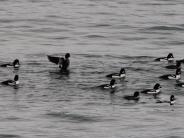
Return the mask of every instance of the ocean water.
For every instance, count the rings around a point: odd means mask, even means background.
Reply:
[[[16,58],[20,58],[21,67],[18,71],[11,68],[0,68],[0,81],[15,77],[14,74],[19,74],[20,78],[20,86],[17,90],[11,87],[0,86],[0,138],[91,138],[156,138],[160,137],[165,138],[183,138],[184,132],[183,120],[184,108],[184,89],[175,86],[176,82],[172,80],[168,81],[160,80],[158,76],[169,73],[175,73],[175,70],[164,69],[168,62],[155,62],[154,58],[165,56],[172,51],[176,59],[183,59],[184,43],[184,0],[87,0],[0,0],[0,63],[12,61]],[[158,104],[152,96],[141,95],[140,101],[137,103],[125,101],[122,96],[147,88],[152,88],[158,81],[162,86],[162,92],[159,97],[168,100],[172,93],[177,98],[175,106],[170,106],[168,103]],[[111,81],[104,76],[110,73],[119,71],[121,67],[125,67],[127,76],[124,80],[117,80],[118,86],[117,90],[113,93],[99,89],[95,86]],[[67,51],[71,53],[71,59],[70,73],[68,76],[60,74],[58,67],[48,61],[47,55],[58,55],[63,56]]]

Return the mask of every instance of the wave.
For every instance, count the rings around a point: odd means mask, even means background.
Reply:
[[[164,6],[177,5],[176,3],[142,3],[139,5],[150,6]]]
[[[60,112],[62,113],[58,112],[53,112],[46,114],[46,115],[56,118],[60,118],[65,119],[76,122],[80,123],[85,122],[97,122],[99,119],[97,117],[89,116],[85,115],[73,114],[66,112]]]
[[[158,30],[162,30],[167,31],[165,30],[174,31],[183,31],[184,29],[184,28],[179,27],[165,26],[152,26],[154,27],[150,27],[145,30],[153,30],[157,31]]]
[[[105,36],[99,35],[88,35],[85,37],[90,38],[105,38]]]
[[[20,138],[22,137],[18,135],[8,134],[0,134],[0,138]]]
[[[108,27],[113,25],[107,24],[103,23],[105,24],[96,24],[88,26],[89,27],[90,27],[94,28],[92,27],[97,28],[100,27],[98,28],[104,27]]]

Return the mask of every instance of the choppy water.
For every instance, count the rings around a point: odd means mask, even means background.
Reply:
[[[183,51],[184,37],[184,0],[178,0],[89,0],[0,0],[0,62],[11,61],[16,58],[20,58],[22,66],[18,72],[20,76],[20,89],[15,89],[8,87],[1,86],[0,91],[0,138],[59,138],[63,137],[68,138],[134,138],[182,138],[184,134],[183,118],[184,110],[184,98],[183,89],[174,87],[175,81],[160,81],[157,76],[168,73],[173,73],[176,71],[164,69],[167,63],[153,62],[154,58],[167,55],[171,51],[177,59],[184,58]],[[177,103],[172,107],[167,104],[156,104],[152,96],[145,96],[141,95],[141,99],[139,103],[126,102],[122,97],[126,94],[131,94],[136,90],[153,87],[156,82],[162,83],[162,94],[159,96],[168,99],[171,93],[177,97]],[[103,91],[95,88],[97,85],[110,82],[104,76],[112,72],[118,72],[121,67],[125,67],[127,72],[127,78],[123,81],[118,81],[119,86],[115,94],[110,94],[109,91]],[[65,76],[58,73],[58,68],[47,60],[46,55],[50,54],[63,55],[67,52],[71,52],[71,72],[69,76]],[[10,68],[0,68],[0,81],[13,77],[16,71]]]

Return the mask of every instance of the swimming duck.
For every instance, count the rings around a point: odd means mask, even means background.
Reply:
[[[18,59],[15,59],[12,63],[8,63],[0,65],[0,67],[10,67],[19,68],[20,67],[20,63]]]
[[[174,105],[175,101],[176,100],[174,95],[172,95],[171,94],[170,99],[169,101],[165,100],[157,100],[156,104],[157,103],[169,103],[170,105]]]
[[[176,61],[176,65],[169,65],[165,67],[168,69],[177,69],[181,68],[181,63],[178,59],[178,61]]]
[[[112,89],[116,87],[115,83],[116,85],[116,83],[115,79],[112,79],[109,84],[104,84],[99,86],[100,88],[105,89]]]
[[[19,76],[17,75],[15,75],[14,80],[9,80],[11,79],[1,82],[1,84],[6,85],[13,86],[17,86],[19,83]]]
[[[161,57],[154,60],[156,61],[173,61],[174,59],[174,57],[172,53],[169,53],[167,57]]]
[[[125,69],[123,68],[121,68],[119,73],[111,73],[113,74],[106,75],[106,77],[113,78],[125,78],[126,74],[125,73]]]
[[[137,90],[136,93],[135,91],[133,95],[125,95],[123,98],[127,100],[131,100],[138,101],[140,97],[139,96],[139,92]]]
[[[168,74],[160,76],[159,78],[167,80],[171,79],[169,80],[178,80],[182,77],[180,76],[181,74],[181,69],[179,68],[177,69],[175,74]]]
[[[176,86],[183,87],[184,87],[184,82],[178,82],[176,85]]]
[[[56,56],[48,55],[47,56],[49,61],[58,65],[60,66],[58,67],[62,70],[67,70],[70,64],[70,59],[69,61],[70,55],[70,53],[66,53],[65,56],[65,58]]]
[[[156,83],[153,88],[154,89],[146,89],[141,91],[141,93],[148,94],[159,94],[160,92],[161,85],[158,83]]]

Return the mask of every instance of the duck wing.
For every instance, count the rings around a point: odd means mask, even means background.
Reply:
[[[98,87],[98,88],[103,89],[110,89],[112,87],[108,84],[104,84],[99,86]]]
[[[163,75],[158,78],[162,79],[167,80],[170,79],[168,78],[174,75],[170,74],[165,74],[167,75]]]
[[[118,76],[120,74],[116,73],[114,73],[106,75],[106,77],[111,78],[113,77],[111,76]]]
[[[49,55],[47,56],[49,61],[56,64],[59,64],[61,58],[62,63],[64,59],[65,58],[62,58],[54,56]]]
[[[161,58],[156,58],[155,61],[167,60],[166,59],[166,57],[159,57]]]
[[[133,96],[125,95],[123,98],[127,100],[133,100],[135,98]]]
[[[146,90],[142,90],[141,93],[147,94],[151,92],[155,92],[154,91],[153,89],[144,89]]]

